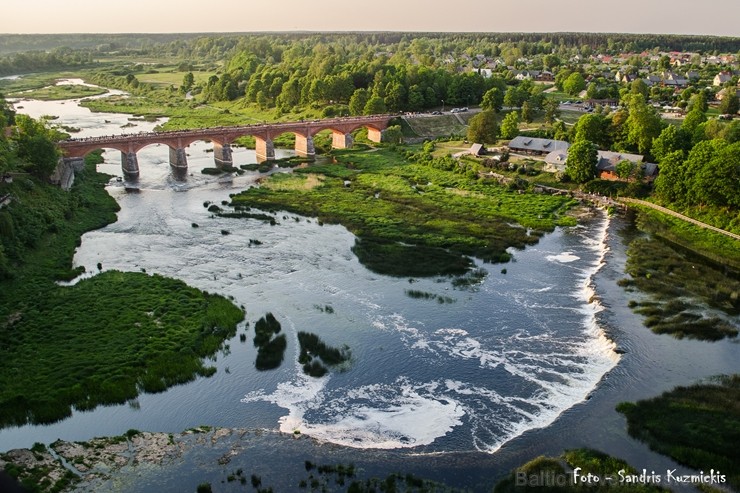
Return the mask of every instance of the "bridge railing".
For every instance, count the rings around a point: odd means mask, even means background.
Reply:
[[[389,120],[396,116],[389,114],[360,116],[348,117],[340,117],[328,119],[303,120],[292,122],[259,123],[243,125],[211,127],[197,129],[128,133],[115,135],[65,139],[60,144],[90,143],[97,142],[125,142],[137,138],[151,138],[173,137],[183,135],[191,136],[200,134],[213,135],[222,132],[249,130],[256,130],[294,127],[298,125],[324,124],[334,124],[383,121]]]

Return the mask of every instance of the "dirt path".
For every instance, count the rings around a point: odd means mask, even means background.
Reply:
[[[643,205],[680,219],[691,223],[703,228],[711,230],[725,235],[740,241],[740,235],[718,228],[681,214],[661,206],[642,200],[630,198],[618,198],[617,200],[622,203]]]

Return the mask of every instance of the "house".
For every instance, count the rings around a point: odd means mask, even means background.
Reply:
[[[544,171],[551,172],[564,172],[567,158],[567,148],[550,152],[545,158],[545,164]]]
[[[536,79],[540,76],[540,71],[534,70],[526,70],[518,72],[515,76],[515,79],[522,81],[525,80],[529,80]]]
[[[540,72],[538,76],[536,78],[537,81],[550,82],[554,81],[555,80],[554,75],[552,72],[546,70],[541,72]]]
[[[525,154],[544,155],[556,150],[567,150],[569,146],[568,142],[556,140],[521,136],[517,136],[509,142],[508,146],[511,151]]]
[[[634,154],[614,152],[610,151],[598,151],[597,156],[598,158],[597,167],[599,178],[605,180],[621,180],[616,171],[617,165],[622,161],[629,161],[642,168],[643,175],[646,179],[651,180],[657,175],[658,168],[656,164],[652,163],[642,163],[643,156]],[[567,161],[567,148],[551,151],[545,158],[545,163],[544,171],[551,172],[565,172]]]
[[[721,86],[730,81],[732,77],[732,73],[727,71],[721,71],[723,72],[719,72],[714,78],[713,81],[713,85],[716,86]]]
[[[663,79],[662,82],[663,86],[670,87],[677,87],[682,88],[688,86],[689,81],[684,77],[680,75],[676,74],[672,72],[664,72],[662,75]]]
[[[600,179],[607,180],[620,180],[620,179],[616,172],[617,165],[622,161],[629,161],[636,165],[642,165],[643,156],[635,154],[607,151],[598,151],[597,171]]]
[[[735,91],[735,93],[739,98],[740,96],[740,88],[725,88],[721,90],[715,95],[715,97],[718,101],[722,101],[725,97],[733,93],[730,91]]]
[[[694,70],[688,70],[685,75],[689,80],[694,81],[698,80],[700,79],[700,75],[698,71]]]
[[[648,75],[644,80],[645,84],[649,87],[659,84],[662,82],[662,78],[660,76],[654,75]]]

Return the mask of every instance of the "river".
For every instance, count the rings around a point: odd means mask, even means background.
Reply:
[[[84,235],[73,262],[94,274],[98,268],[149,272],[177,278],[198,288],[228,296],[247,309],[246,343],[235,336],[215,358],[216,375],[173,388],[161,394],[145,394],[126,405],[101,407],[48,426],[28,426],[0,430],[0,451],[58,439],[77,440],[122,433],[129,429],[176,432],[199,425],[275,430],[315,438],[316,442],[302,440],[295,457],[335,457],[338,445],[342,456],[378,471],[405,469],[462,487],[487,487],[512,467],[541,454],[559,454],[565,447],[590,446],[626,459],[639,469],[669,467],[672,463],[626,435],[624,419],[613,410],[618,402],[654,396],[665,390],[719,373],[740,372],[736,342],[681,341],[649,332],[627,306],[629,295],[615,283],[624,275],[625,247],[621,231],[630,225],[624,218],[608,219],[598,212],[575,228],[559,228],[532,247],[514,253],[514,262],[504,265],[479,265],[490,273],[480,285],[456,290],[447,279],[401,279],[376,275],[363,267],[350,250],[355,237],[341,226],[319,224],[315,219],[277,213],[275,226],[255,220],[215,218],[204,208],[204,202],[220,203],[259,179],[257,171],[234,177],[212,177],[199,171],[215,165],[207,143],[195,143],[188,148],[189,174],[184,182],[171,178],[167,147],[150,146],[139,152],[140,177],[135,194],[113,181],[108,190],[122,207],[116,223]],[[131,121],[131,116],[90,112],[73,101],[22,101],[14,103],[30,116],[56,115],[55,123],[80,128],[79,137],[151,130],[158,122]],[[304,376],[297,361],[297,333],[300,329],[316,333],[332,346],[348,346],[353,356],[347,369],[319,379]],[[256,372],[251,325],[268,311],[277,316],[289,338],[285,359],[279,370]],[[99,170],[121,176],[119,152],[108,151]],[[408,297],[410,288],[449,298],[447,303]],[[235,166],[256,161],[253,150],[235,149]],[[270,438],[269,447],[288,452],[295,440]],[[177,475],[185,486],[198,480],[180,464]],[[284,480],[292,470],[274,463],[271,472]],[[152,489],[163,484],[153,474]]]

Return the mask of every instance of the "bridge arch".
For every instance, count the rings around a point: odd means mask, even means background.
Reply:
[[[285,133],[293,133],[296,137],[295,147],[297,154],[309,157],[315,156],[313,136],[326,129],[332,132],[332,148],[347,148],[353,145],[352,132],[363,127],[368,129],[368,138],[372,141],[380,143],[383,131],[388,125],[392,115],[374,115],[368,116],[294,122],[253,124],[230,127],[222,127],[164,132],[157,132],[66,140],[58,144],[66,160],[80,160],[95,149],[117,149],[122,155],[122,165],[124,173],[130,176],[138,176],[139,171],[138,167],[137,152],[151,144],[162,144],[168,146],[170,153],[170,163],[173,168],[183,170],[187,168],[187,158],[185,148],[197,141],[209,141],[213,143],[216,166],[232,166],[231,143],[237,138],[243,136],[251,136],[255,138],[258,159],[269,160],[275,158],[273,139]]]

